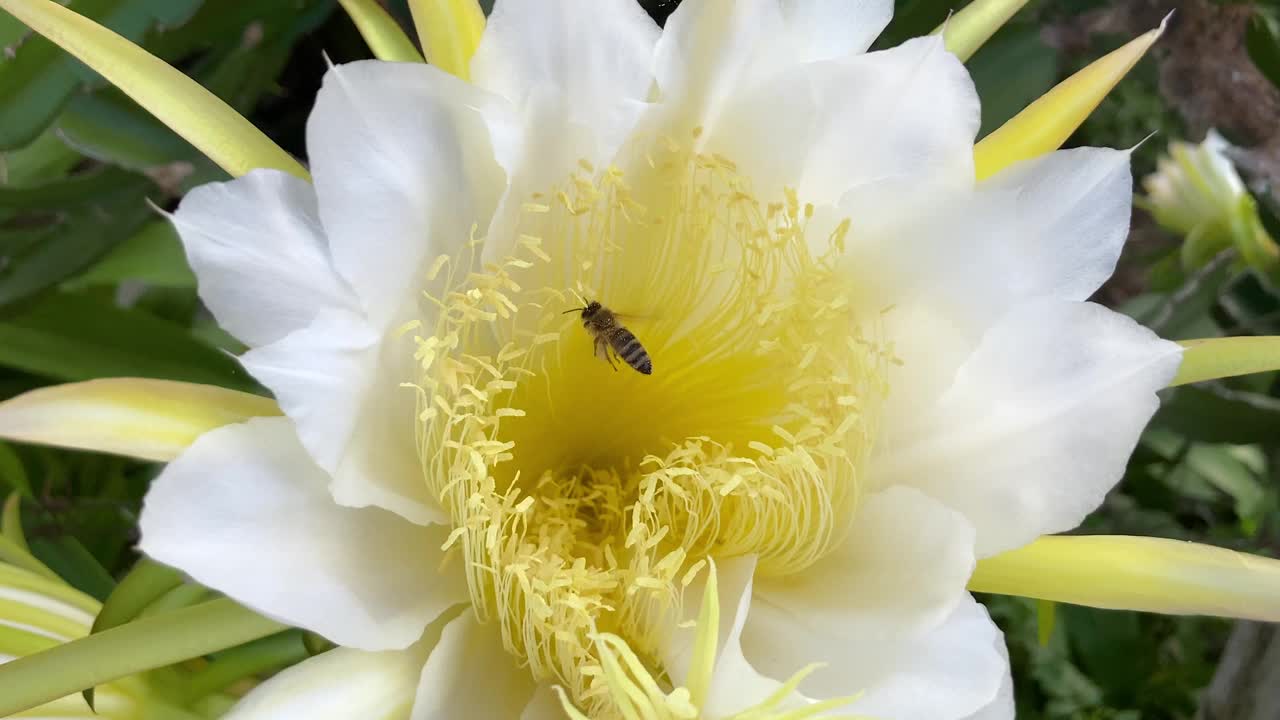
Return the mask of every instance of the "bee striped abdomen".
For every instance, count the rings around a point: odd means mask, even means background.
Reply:
[[[616,372],[617,368],[610,356],[610,351],[625,362],[630,367],[643,374],[648,375],[652,373],[652,363],[649,355],[634,334],[621,325],[614,314],[598,301],[591,301],[581,308],[580,312],[583,326],[593,339],[595,354],[602,359],[607,360]]]
[[[610,344],[616,354],[620,358],[629,366],[640,373],[648,375],[652,373],[652,363],[649,355],[635,335],[624,327],[618,327],[609,336]]]

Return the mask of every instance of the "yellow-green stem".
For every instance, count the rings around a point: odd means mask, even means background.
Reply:
[[[113,680],[239,645],[283,630],[285,626],[261,616],[225,597],[195,606],[143,619],[61,645],[40,653],[16,659],[0,667],[0,717],[4,717]]]

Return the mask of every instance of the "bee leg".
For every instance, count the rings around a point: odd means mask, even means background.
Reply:
[[[611,355],[609,346],[607,342],[604,338],[598,337],[595,340],[595,354],[599,357],[603,357],[611,366],[616,373],[618,370]]]

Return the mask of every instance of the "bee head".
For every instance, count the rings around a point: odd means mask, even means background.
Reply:
[[[577,312],[581,313],[581,317],[584,319],[589,319],[602,309],[602,305],[597,301],[592,301],[580,308],[574,308],[563,312],[562,314],[568,314]]]

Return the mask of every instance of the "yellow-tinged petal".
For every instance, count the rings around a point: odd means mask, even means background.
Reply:
[[[1179,343],[1185,348],[1178,372],[1170,385],[1175,386],[1208,380],[1267,371],[1280,370],[1280,336],[1255,336],[1251,337],[1232,337],[1186,340]]]
[[[945,47],[962,60],[967,60],[998,30],[1017,12],[1027,4],[1028,0],[975,0],[951,17],[935,30],[933,34],[944,33]]]
[[[441,69],[465,80],[469,80],[469,63],[478,45],[485,26],[485,16],[477,0],[409,0],[409,6],[427,61]]]
[[[982,180],[1017,162],[1039,156],[1057,150],[1083,122],[1118,82],[1125,76],[1162,34],[1167,23],[1167,17],[1160,27],[1142,35],[1120,48],[1094,62],[1065,80],[978,143],[974,148],[977,179]]]
[[[373,0],[338,0],[354,23],[363,38],[378,59],[395,62],[425,62],[424,58],[388,12],[378,3]]]
[[[1280,561],[1190,542],[1132,536],[1045,536],[1026,546],[980,561],[969,583],[969,590],[1035,598],[1102,608],[1135,610],[1171,614],[1199,614],[1280,622]]]
[[[309,175],[299,163],[228,105],[182,73],[110,30],[50,0],[0,0],[0,7],[102,75],[233,176],[242,175],[255,168],[274,168],[305,178]]]
[[[258,416],[279,415],[280,411],[275,402],[267,398],[219,387],[163,380],[131,378],[112,378],[41,388],[0,403],[0,437],[26,442],[100,451],[157,461],[167,461],[176,457],[200,435],[212,429]]]

